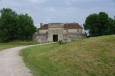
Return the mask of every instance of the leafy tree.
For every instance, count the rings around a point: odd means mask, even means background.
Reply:
[[[0,14],[0,42],[7,42],[15,40],[32,40],[32,37],[35,31],[36,31],[36,27],[34,25],[32,18],[26,14],[24,14],[18,15],[16,12],[9,8],[3,8],[0,12],[1,16]]]
[[[109,24],[108,34],[115,34],[115,21],[111,18],[109,18],[109,21],[108,26]]]
[[[113,23],[112,34],[115,34],[115,20],[114,18]]]
[[[98,25],[99,20],[98,19],[98,15],[97,14],[93,14],[89,16],[88,16],[85,22],[84,27],[86,30],[89,30],[89,34],[92,36],[98,35],[98,33],[95,33],[99,31],[98,29],[99,23]],[[95,24],[94,25],[94,23],[95,23]]]
[[[0,26],[0,40],[4,42],[10,41],[16,39],[16,34],[15,33],[17,29],[16,28],[16,20],[17,14],[15,12],[8,8],[3,8],[0,12],[1,13]]]
[[[2,41],[0,36],[0,43]],[[0,17],[0,23],[1,21],[1,15]]]
[[[90,36],[99,36],[113,34],[114,29],[113,31],[114,24],[113,23],[113,19],[108,16],[109,15],[104,12],[100,12],[99,14],[92,14],[87,17],[85,22],[84,27],[86,30],[90,30],[89,31]]]
[[[33,22],[32,18],[29,16],[27,15],[29,14],[22,14],[18,16],[17,25],[17,30],[18,28],[17,33],[17,35],[19,40],[32,40],[32,37],[34,33],[36,30],[36,29]]]

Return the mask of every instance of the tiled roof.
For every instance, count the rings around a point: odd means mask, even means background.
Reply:
[[[84,29],[77,23],[65,23],[64,26],[65,29]],[[39,28],[42,30],[47,30],[48,28],[48,24],[44,24]]]
[[[66,23],[65,25],[64,23],[64,28],[67,29],[84,29],[77,23]]]
[[[43,24],[40,28],[41,30],[45,30],[48,29],[48,24]]]

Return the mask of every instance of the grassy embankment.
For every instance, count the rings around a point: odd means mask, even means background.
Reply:
[[[72,42],[62,45],[57,44],[59,43],[45,45],[32,47],[31,48],[27,48],[23,50],[22,50],[20,54],[24,57],[24,60],[27,65],[31,70],[34,76],[115,76],[115,35],[111,36],[106,36],[90,38],[82,40]]]
[[[12,42],[6,43],[0,43],[0,50],[2,50],[8,48],[19,46],[25,45],[29,45],[38,44],[38,42],[31,42],[33,41],[28,42],[16,41]]]

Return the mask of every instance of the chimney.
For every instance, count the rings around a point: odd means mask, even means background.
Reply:
[[[43,23],[40,23],[40,27],[44,26],[43,25]]]

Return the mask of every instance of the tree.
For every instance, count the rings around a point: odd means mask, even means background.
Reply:
[[[0,36],[0,43],[2,41]],[[0,17],[0,23],[1,21],[1,15]]]
[[[15,12],[8,8],[3,8],[0,12],[1,13],[0,26],[0,41],[6,42],[9,41],[16,39],[16,35],[15,32],[17,31],[16,26],[16,20],[17,14]]]
[[[24,14],[18,15],[16,12],[9,8],[3,8],[0,12],[1,16],[0,17],[0,42],[7,42],[15,40],[32,40],[33,35],[36,30],[36,26],[35,28],[32,18],[26,14]]]
[[[114,18],[113,23],[112,34],[115,34],[115,20]]]
[[[18,16],[17,25],[17,30],[18,28],[17,32],[17,36],[19,40],[32,40],[32,37],[36,30],[36,26],[35,28],[32,18],[29,16],[27,15],[29,14],[22,14]]]
[[[108,16],[109,15],[104,12],[100,12],[99,14],[92,14],[87,17],[85,22],[84,27],[86,30],[90,30],[89,31],[90,36],[97,36],[108,35],[113,33],[113,27],[112,29],[113,25],[113,19]]]
[[[89,30],[89,34],[92,36],[98,35],[97,31],[98,33],[98,30],[99,32],[98,27],[100,24],[98,24],[99,20],[98,19],[98,15],[96,14],[92,14],[88,16],[85,22],[84,27],[86,30]],[[95,23],[95,24],[94,25],[94,23]]]
[[[114,20],[111,18],[109,18],[109,24],[108,22],[109,27],[108,32],[109,30],[108,34],[115,34],[115,20]]]

